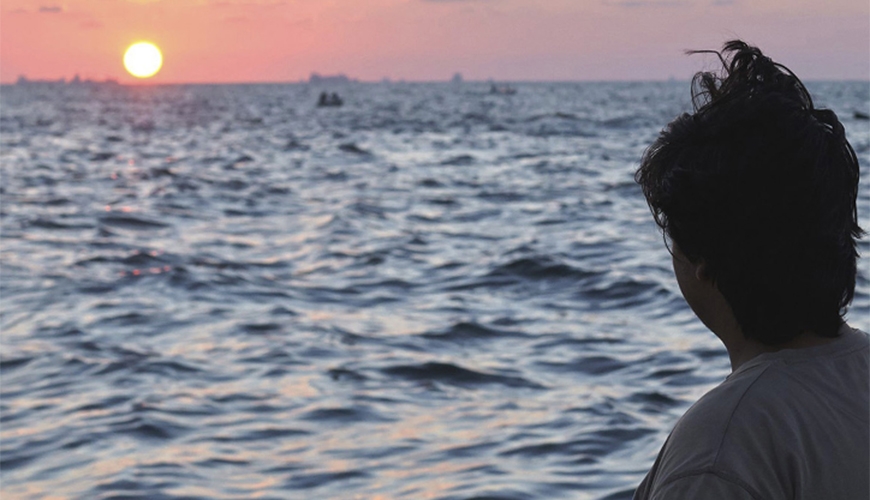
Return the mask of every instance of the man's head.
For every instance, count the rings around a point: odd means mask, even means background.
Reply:
[[[693,82],[694,114],[684,114],[670,123],[644,155],[636,175],[659,226],[691,262],[703,262],[705,270],[730,306],[744,336],[767,345],[781,344],[808,330],[823,336],[835,336],[854,293],[857,259],[856,240],[861,234],[856,209],[859,169],[855,154],[845,137],[843,126],[831,110],[815,109],[810,96],[796,75],[739,40],[726,43],[721,57],[724,74],[698,73]]]

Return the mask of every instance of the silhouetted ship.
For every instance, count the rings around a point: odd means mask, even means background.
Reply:
[[[350,78],[343,74],[331,75],[321,75],[317,73],[312,73],[309,78],[309,84],[344,84],[356,82],[356,80]]]
[[[64,77],[56,80],[42,79],[28,79],[25,75],[20,75],[16,81],[16,85],[27,86],[65,86],[69,85],[76,86],[116,86],[120,85],[117,80],[108,78],[104,80],[100,81],[88,79],[81,79],[77,73],[72,80],[67,81]]]

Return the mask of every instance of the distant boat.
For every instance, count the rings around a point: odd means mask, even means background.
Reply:
[[[311,84],[344,84],[353,83],[357,80],[348,77],[344,74],[330,75],[321,75],[317,73],[312,73],[309,78],[308,82]]]
[[[64,77],[56,80],[32,79],[28,79],[25,75],[20,75],[16,81],[16,85],[23,86],[89,86],[93,87],[112,86],[120,86],[119,82],[115,79],[108,78],[104,80],[100,81],[89,79],[81,79],[77,73],[72,80],[67,81]]]
[[[870,120],[870,115],[861,111],[860,111],[855,110],[853,115],[855,119],[862,120]]]
[[[326,92],[321,92],[318,100],[317,107],[339,107],[343,105],[343,101],[339,95],[334,92],[330,94]]]
[[[496,84],[492,84],[490,90],[490,94],[511,95],[516,94],[517,90],[508,85],[498,86]]]

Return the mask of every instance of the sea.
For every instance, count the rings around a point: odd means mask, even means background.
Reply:
[[[668,251],[632,176],[645,149],[669,120],[691,109],[689,81],[655,82],[514,83],[515,94],[491,93],[489,83],[351,83],[330,88],[306,83],[241,85],[8,85],[0,87],[0,329],[0,494],[5,499],[566,499],[629,500],[680,414],[731,371],[724,348],[687,307],[673,278]],[[861,162],[860,223],[870,230],[870,125],[870,84],[859,82],[809,82],[816,104],[836,111]],[[862,330],[870,327],[870,266],[863,260],[849,322]],[[340,93],[343,107],[316,107],[321,91]],[[870,256],[867,237],[859,250]]]

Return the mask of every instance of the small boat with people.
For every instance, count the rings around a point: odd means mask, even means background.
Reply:
[[[319,107],[339,107],[343,105],[343,101],[339,95],[336,92],[328,93],[324,91],[320,94],[317,105]]]
[[[509,95],[516,94],[517,90],[509,85],[497,85],[493,83],[490,88],[490,94]]]

